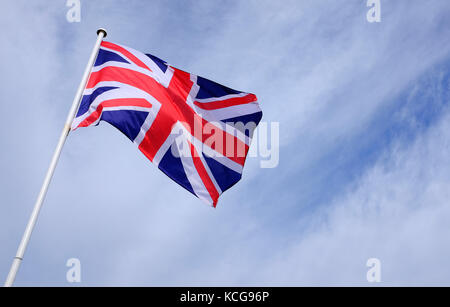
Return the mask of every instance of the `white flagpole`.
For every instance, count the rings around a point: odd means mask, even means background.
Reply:
[[[98,53],[103,38],[106,37],[107,33],[105,29],[100,28],[97,32],[97,39],[94,47],[83,75],[82,80],[79,86],[60,137],[48,170],[33,210],[27,225],[23,236],[12,264],[6,281],[4,285],[6,287],[11,287],[15,279],[18,270],[23,259],[24,255],[26,249],[39,214],[44,199],[61,153],[61,151],[68,135],[74,118],[78,110],[82,95],[93,65]]]

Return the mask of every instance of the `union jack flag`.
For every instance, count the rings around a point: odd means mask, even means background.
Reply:
[[[102,120],[114,126],[136,144],[141,152],[168,176],[193,194],[215,207],[220,195],[240,180],[254,130],[263,116],[255,95],[234,90],[204,78],[183,71],[169,65],[164,61],[152,55],[143,53],[125,46],[103,41],[93,67],[71,130],[96,125]]]

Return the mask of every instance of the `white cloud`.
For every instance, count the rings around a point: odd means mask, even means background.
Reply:
[[[450,285],[450,268],[445,264],[450,255],[450,249],[447,243],[450,236],[450,228],[448,222],[450,213],[450,116],[449,111],[433,128],[418,137],[414,143],[406,146],[397,144],[361,178],[353,189],[346,194],[338,197],[331,205],[308,217],[315,221],[309,223],[316,224],[306,233],[295,235],[291,247],[279,253],[259,278],[266,280],[284,281],[289,283],[339,285],[365,285],[365,262],[372,257],[380,258],[382,265],[383,285]]]

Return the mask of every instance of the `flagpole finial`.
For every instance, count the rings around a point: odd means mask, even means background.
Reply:
[[[97,35],[101,32],[105,33],[104,34],[104,38],[105,37],[107,36],[107,32],[106,29],[102,28],[99,28],[97,31]]]

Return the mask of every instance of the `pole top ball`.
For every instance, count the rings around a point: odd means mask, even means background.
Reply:
[[[97,35],[99,35],[102,31],[104,35],[105,38],[107,35],[107,33],[106,29],[102,28],[99,28],[97,31]]]

